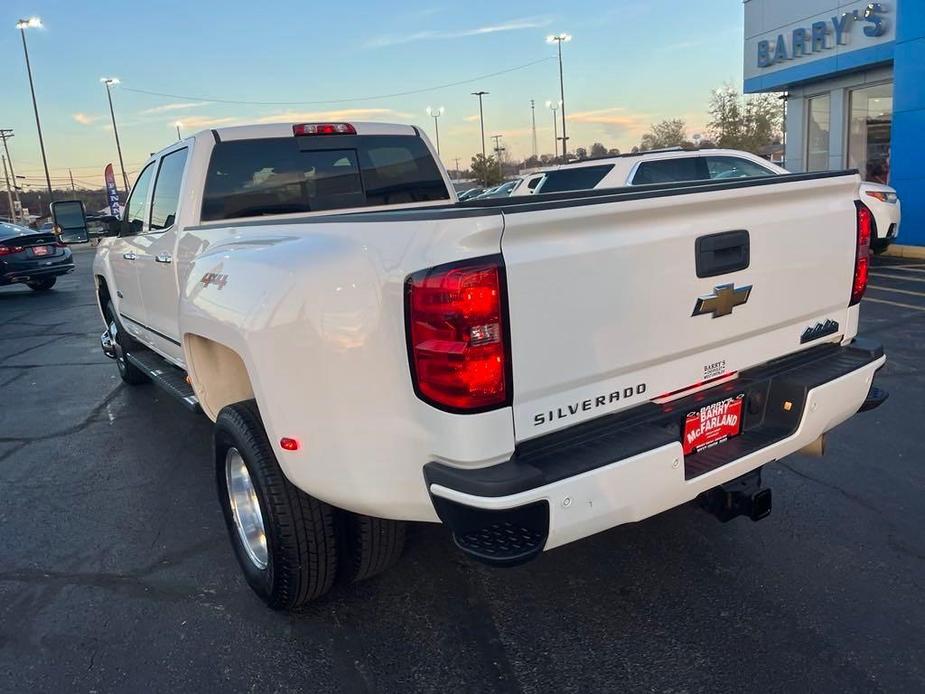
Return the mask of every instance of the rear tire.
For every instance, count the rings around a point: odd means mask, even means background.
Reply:
[[[233,548],[248,584],[269,607],[279,610],[294,610],[325,594],[332,587],[337,572],[338,560],[334,508],[304,493],[289,482],[278,463],[265,431],[256,403],[251,400],[224,407],[217,417],[214,434],[214,448],[218,493]],[[239,487],[243,476],[252,487],[250,512],[259,514],[258,526],[263,529],[263,543],[248,540],[247,524],[241,522],[247,515],[242,507],[247,504],[248,495],[235,495],[229,485]],[[247,469],[231,473],[231,469],[242,464]]]
[[[340,575],[340,579],[346,582],[361,581],[376,575],[392,567],[400,558],[405,545],[407,524],[403,522],[372,517],[343,511],[341,515],[343,537]]]
[[[38,280],[30,281],[25,284],[32,290],[38,292],[50,290],[56,283],[57,277],[50,277]]]
[[[124,329],[112,302],[108,300],[105,311],[108,329],[113,340],[118,345],[116,363],[120,376],[124,382],[130,385],[137,385],[149,382],[149,377],[126,359],[125,353],[144,348],[130,336]]]

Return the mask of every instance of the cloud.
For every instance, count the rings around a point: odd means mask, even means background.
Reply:
[[[500,23],[462,30],[428,30],[405,34],[385,35],[373,38],[366,43],[366,48],[379,48],[421,41],[429,41],[462,38],[496,33],[545,27],[551,23],[551,19],[533,17],[515,19]]]
[[[198,107],[211,103],[206,101],[202,101],[200,102],[170,103],[143,110],[138,113],[147,115],[186,109]]]
[[[650,124],[650,118],[646,115],[627,112],[625,108],[619,107],[611,107],[611,108],[569,113],[567,117],[568,122],[600,126],[605,130],[614,135],[642,134],[647,130]]]
[[[220,125],[229,125],[241,120],[237,117],[219,117],[199,116],[194,115],[184,117],[179,121],[182,128],[191,131],[201,129],[214,127]],[[175,122],[172,121],[167,124],[174,128]]]
[[[80,112],[72,113],[72,117],[74,121],[82,125],[88,126],[100,118],[100,115],[91,115]]]
[[[300,111],[287,111],[263,116],[256,119],[257,123],[300,122],[338,121],[387,120],[406,120],[414,117],[413,114],[397,111],[387,108],[353,108],[336,110],[304,112]]]
[[[468,115],[463,118],[464,121],[471,122],[477,122],[481,119],[479,114],[471,114],[473,115]]]

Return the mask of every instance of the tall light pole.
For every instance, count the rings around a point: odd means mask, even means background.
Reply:
[[[40,28],[43,26],[39,17],[32,17],[30,19],[19,19],[15,27],[20,29],[28,76],[38,135],[49,197],[50,201],[53,200],[53,195],[40,121],[34,87],[33,79],[25,34],[25,28]]]
[[[559,138],[557,132],[557,116],[556,112],[559,107],[561,102],[555,102],[547,99],[546,105],[552,112],[553,116],[554,134],[554,155],[558,158],[558,144]]]
[[[13,129],[0,129],[0,137],[3,141],[4,152],[9,167],[10,177],[12,181],[12,193],[15,201],[21,212],[22,205],[19,195],[19,189],[12,160],[10,156],[7,141],[10,138],[14,137]],[[12,221],[16,221],[16,214],[14,210],[11,214]]]
[[[111,94],[111,87],[120,83],[117,78],[104,78],[99,79],[106,87],[109,106],[113,128],[124,186],[125,195],[128,196],[129,192],[129,185],[125,169],[116,122]]]
[[[174,125],[175,125],[177,134],[177,137],[178,141],[182,140],[181,132],[180,130],[182,123],[181,121],[176,121]]]
[[[547,36],[547,43],[557,43],[558,47],[558,58],[560,78],[560,103],[561,107],[563,154],[563,163],[565,163],[567,155],[567,141],[568,139],[566,131],[566,112],[564,104],[564,84],[562,54],[562,43],[570,41],[573,37],[565,32],[558,34]]]
[[[440,156],[440,142],[439,135],[438,118],[443,115],[445,110],[443,106],[435,109],[429,106],[426,109],[427,114],[434,119],[436,139],[436,144],[438,156]]]
[[[534,158],[536,158],[538,153],[537,146],[536,121],[535,123],[535,103],[534,99],[530,99],[531,110],[532,132],[532,153]]]
[[[477,96],[479,101],[479,110],[481,133],[481,141],[483,160],[486,156],[485,137],[483,111],[483,96],[490,93],[486,91],[480,91],[471,93],[473,96]]]

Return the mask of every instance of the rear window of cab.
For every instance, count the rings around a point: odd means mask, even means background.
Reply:
[[[214,146],[206,178],[201,216],[203,221],[292,213],[449,200],[449,194],[440,171],[423,140],[418,136],[350,135],[346,136],[290,137],[224,141]]]

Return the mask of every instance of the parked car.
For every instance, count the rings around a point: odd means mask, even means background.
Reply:
[[[579,160],[542,172],[542,179],[535,187],[536,193],[545,193],[707,180],[726,181],[742,178],[790,174],[787,170],[755,155],[743,151],[720,149],[689,150],[678,147],[595,159]],[[876,253],[883,253],[898,233],[901,214],[901,208],[895,189],[886,185],[870,182],[861,182],[861,197],[874,216],[874,233],[870,248]]]
[[[102,239],[92,268],[104,327],[100,344],[127,384],[153,382],[214,421],[213,458],[218,494],[234,552],[250,587],[274,609],[293,609],[328,592],[336,579],[361,580],[391,566],[402,554],[406,521],[443,522],[461,551],[493,567],[511,566],[616,525],[638,521],[695,499],[724,521],[741,514],[758,521],[772,510],[761,467],[802,449],[819,451],[826,432],[887,396],[871,384],[885,359],[881,345],[857,335],[859,303],[866,287],[871,218],[856,175],[834,172],[710,181],[683,188],[655,183],[642,189],[488,200],[482,205],[461,205],[431,143],[417,127],[378,123],[298,123],[228,127],[202,131],[153,155],[143,166],[126,205],[119,235]]]
[[[477,200],[502,198],[509,197],[514,189],[521,181],[519,178],[514,180],[506,182],[475,196],[471,199]]]
[[[458,200],[463,201],[469,199],[478,195],[487,190],[483,188],[472,188],[458,195]]]
[[[58,276],[72,272],[75,267],[70,249],[58,241],[54,233],[38,231],[10,223],[0,223],[0,286],[15,284],[24,284],[34,291],[47,291],[55,285]]]

